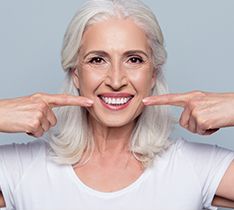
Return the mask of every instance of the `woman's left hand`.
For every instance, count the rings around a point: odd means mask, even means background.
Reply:
[[[170,105],[179,106],[184,108],[180,118],[180,125],[185,128],[194,133],[197,133],[203,135],[209,135],[215,132],[220,128],[225,127],[234,126],[234,93],[212,93],[197,91],[187,92],[189,93],[177,94],[168,94],[155,96],[151,96],[142,100],[145,105]]]

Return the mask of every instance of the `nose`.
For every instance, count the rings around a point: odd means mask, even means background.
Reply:
[[[128,81],[127,76],[124,69],[123,68],[122,69],[120,64],[114,64],[108,71],[108,73],[105,80],[105,84],[110,87],[114,90],[119,90],[123,87],[127,85]]]

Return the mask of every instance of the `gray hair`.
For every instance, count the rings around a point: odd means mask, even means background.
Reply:
[[[148,7],[138,0],[89,0],[83,6],[75,15],[71,21],[65,34],[61,56],[63,69],[66,73],[66,78],[64,83],[63,92],[74,95],[79,95],[78,89],[74,86],[72,78],[71,71],[76,64],[83,34],[88,26],[107,19],[111,17],[123,18],[131,18],[137,25],[143,29],[148,39],[149,45],[152,51],[153,63],[157,76],[155,87],[152,91],[152,95],[158,95],[167,93],[167,86],[164,79],[162,67],[166,60],[166,54],[162,32],[154,14]],[[50,138],[49,143],[54,153],[54,158],[58,163],[65,164],[71,164],[80,163],[88,160],[88,157],[84,157],[85,153],[91,154],[95,146],[92,135],[92,130],[88,127],[87,114],[86,109],[79,107],[62,107],[57,109],[58,126],[48,133]],[[166,106],[153,106],[151,107],[146,107],[137,120],[136,125],[132,133],[129,149],[144,166],[148,166],[157,155],[164,151],[170,144],[168,139],[171,131],[171,120]]]

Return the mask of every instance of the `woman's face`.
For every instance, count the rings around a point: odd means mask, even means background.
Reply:
[[[112,18],[105,21],[89,26],[84,33],[78,57],[77,69],[73,74],[75,86],[80,90],[80,94],[93,100],[94,102],[93,106],[88,109],[90,115],[90,119],[109,127],[118,127],[132,123],[142,111],[144,106],[141,100],[150,94],[151,90],[154,85],[155,79],[151,57],[151,51],[148,45],[146,36],[143,30],[136,25],[132,20],[128,19],[123,20]]]

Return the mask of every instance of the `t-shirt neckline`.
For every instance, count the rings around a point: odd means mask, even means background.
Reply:
[[[151,170],[150,168],[146,168],[142,174],[133,182],[127,186],[119,190],[111,192],[104,192],[96,190],[90,187],[83,182],[75,172],[72,166],[73,165],[68,165],[67,170],[68,173],[71,178],[80,189],[93,195],[104,198],[110,198],[118,196],[126,193],[137,188],[148,176],[149,175]]]

